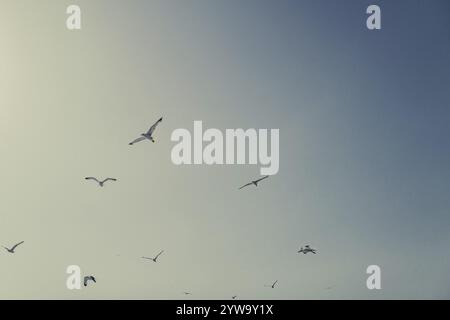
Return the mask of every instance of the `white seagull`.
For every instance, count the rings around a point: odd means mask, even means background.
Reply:
[[[156,263],[158,258],[164,251],[163,249],[161,252],[157,254],[154,258],[144,257],[141,258],[143,259],[151,260]]]
[[[15,249],[20,245],[25,242],[23,241],[20,242],[16,244],[11,248],[8,248],[4,246],[1,246],[8,251],[8,252],[12,254],[15,253]]]
[[[100,185],[98,186],[102,187],[105,185],[103,184],[107,182],[108,181],[117,181],[117,179],[113,178],[107,178],[101,181],[94,177],[86,177],[85,180],[91,180],[95,181]]]
[[[139,142],[144,140],[147,139],[153,142],[154,143],[155,141],[152,135],[157,126],[162,120],[163,119],[162,117],[157,121],[154,123],[146,133],[142,133],[140,137],[129,143],[129,145],[132,145]]]
[[[95,277],[91,275],[92,276],[85,276],[84,279],[84,286],[86,287],[88,285],[88,281],[94,281],[92,282],[96,283],[96,281]]]
[[[246,184],[239,188],[239,190],[245,188],[245,187],[253,185],[258,186],[258,183],[263,180],[269,177],[270,176],[265,176],[257,180],[252,181]]]
[[[306,253],[311,253],[316,254],[316,252],[317,250],[312,248],[308,245],[305,245],[305,248],[301,247],[299,251],[297,252],[299,253],[308,254]]]

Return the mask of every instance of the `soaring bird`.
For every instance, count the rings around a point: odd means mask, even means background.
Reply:
[[[96,283],[96,280],[94,276],[90,275],[91,276],[85,276],[84,279],[84,286],[86,287],[88,285],[88,281],[94,281],[92,282]]]
[[[184,295],[191,295],[191,293],[189,292],[183,292]]]
[[[236,295],[231,297],[233,298],[232,299],[234,300],[238,297]]]
[[[154,123],[146,133],[142,133],[140,137],[129,143],[129,145],[132,145],[139,142],[144,140],[147,139],[153,142],[154,143],[155,141],[152,135],[157,126],[162,120],[163,119],[162,116],[159,120]]]
[[[20,245],[24,243],[24,241],[22,241],[16,244],[11,248],[6,248],[8,247],[2,246],[2,247],[8,251],[8,252],[12,254],[15,253],[15,249]]]
[[[271,287],[272,289],[275,288],[276,283],[277,285],[278,280],[277,280],[271,285],[265,285],[265,287]]]
[[[317,250],[312,248],[308,245],[305,245],[305,248],[301,247],[299,251],[297,252],[299,253],[308,254],[306,253],[311,253],[316,254],[316,252]]]
[[[163,249],[162,251],[157,254],[154,258],[145,257],[141,257],[144,259],[151,260],[156,263],[158,258],[164,251]]]
[[[239,188],[239,190],[245,188],[245,187],[253,185],[258,186],[258,183],[263,180],[269,177],[270,176],[265,176],[257,180],[252,181],[246,184]]]
[[[91,180],[95,181],[100,185],[98,186],[103,187],[105,182],[110,181],[117,181],[117,179],[113,178],[107,178],[101,181],[94,177],[86,177],[85,180]]]

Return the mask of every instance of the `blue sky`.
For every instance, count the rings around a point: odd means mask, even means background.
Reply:
[[[6,200],[0,205],[2,243],[26,240],[17,256],[0,255],[0,270],[9,276],[1,280],[0,298],[122,298],[179,299],[182,291],[194,291],[193,298],[225,299],[234,295],[251,299],[448,298],[450,294],[448,245],[450,172],[449,127],[450,27],[448,1],[307,1],[291,0],[209,1],[203,0],[143,1],[23,1],[5,1],[6,16],[0,20],[0,37],[6,41],[0,59],[0,67],[5,71],[0,78],[0,112],[2,194]],[[179,127],[192,130],[193,120],[202,120],[205,128],[280,128],[280,172],[257,188],[238,192],[237,187],[259,175],[259,166],[175,166],[170,162],[171,132]],[[95,287],[75,293],[65,288],[65,267],[76,263],[99,280]],[[141,144],[130,150],[127,143],[161,116],[165,117],[153,145]],[[77,2],[82,10],[82,31],[65,30],[65,7]],[[374,292],[365,287],[367,265],[382,267],[382,290]],[[366,28],[366,7],[378,3],[382,13],[382,30],[371,31]],[[82,180],[87,175],[116,176],[120,182],[100,191]],[[147,265],[138,258],[165,249],[160,265]],[[296,255],[299,246],[309,243],[320,250],[317,256]],[[265,290],[264,285],[278,279],[280,286],[275,290]],[[117,280],[123,271],[131,276],[126,282]]]

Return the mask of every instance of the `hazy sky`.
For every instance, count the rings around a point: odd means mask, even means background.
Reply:
[[[227,299],[234,295],[249,299],[450,298],[450,145],[450,41],[449,1],[426,1],[224,0],[137,0],[123,1],[1,0],[0,28],[0,244],[10,246],[24,239],[15,255],[0,251],[0,298],[87,299],[94,298],[183,299],[182,291],[191,291],[193,299]],[[192,129],[194,120],[202,120],[205,128],[280,128],[280,172],[256,188],[236,189],[259,175],[259,166],[174,166],[170,158],[172,130],[179,128]],[[79,264],[84,274],[95,274],[97,285],[72,292],[66,288],[66,267]],[[66,30],[66,7],[77,3],[82,9],[82,31]],[[382,11],[382,30],[370,32],[366,27],[366,7],[378,3]],[[131,147],[127,144],[161,116],[165,119],[155,133],[156,143],[143,142]],[[382,291],[369,291],[366,287],[366,268],[375,263],[382,269]],[[120,181],[100,188],[84,180],[84,176],[115,177]],[[319,255],[297,255],[298,248],[306,243],[318,248]],[[164,249],[165,253],[156,264],[139,259]],[[273,290],[263,286],[279,279],[279,287]]]

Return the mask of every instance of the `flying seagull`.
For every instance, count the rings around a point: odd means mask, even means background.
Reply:
[[[147,139],[153,142],[154,143],[155,141],[152,135],[157,126],[162,120],[163,119],[162,117],[157,121],[154,123],[146,133],[142,133],[140,137],[129,143],[129,145],[132,145],[139,142],[144,140]]]
[[[154,258],[145,257],[141,257],[144,259],[151,260],[156,263],[158,258],[164,251],[163,249],[161,252],[157,254]]]
[[[85,180],[91,180],[95,181],[100,185],[98,186],[103,187],[105,182],[110,181],[117,181],[117,179],[113,178],[107,178],[101,181],[94,177],[86,177]]]
[[[316,252],[317,250],[312,248],[308,245],[305,245],[305,248],[301,247],[299,251],[297,252],[299,253],[308,254],[306,253],[311,253],[316,254]]]
[[[24,241],[22,241],[16,244],[11,248],[6,248],[8,247],[2,246],[2,247],[8,251],[8,252],[12,254],[15,253],[15,249],[20,245],[24,243]]]
[[[234,301],[237,297],[238,296],[232,296],[232,298]]]
[[[277,280],[271,285],[265,285],[265,287],[271,287],[272,289],[275,288],[276,283],[277,285],[278,280]]]
[[[183,292],[184,295],[191,295],[191,293],[189,292]]]
[[[263,180],[269,177],[270,176],[265,176],[257,180],[252,181],[246,184],[239,188],[239,190],[245,188],[245,187],[253,185],[258,186],[258,183]]]
[[[96,283],[96,280],[94,276],[90,275],[91,276],[85,276],[84,279],[84,286],[86,287],[88,285],[88,281],[94,281],[92,282]]]

